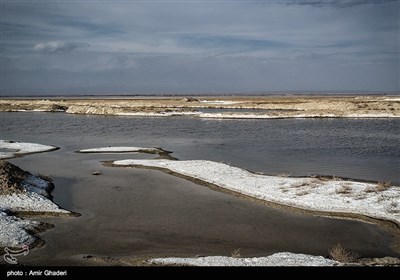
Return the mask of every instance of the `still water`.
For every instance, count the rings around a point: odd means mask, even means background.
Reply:
[[[64,208],[80,213],[81,217],[63,218],[34,218],[54,224],[55,228],[39,234],[47,242],[44,247],[35,249],[27,256],[18,259],[22,264],[41,265],[81,265],[90,264],[85,256],[91,255],[112,257],[226,255],[239,248],[242,256],[264,256],[277,252],[287,251],[326,256],[333,245],[339,243],[363,256],[399,256],[399,252],[392,251],[393,233],[374,225],[356,221],[328,218],[274,208],[210,189],[176,177],[152,170],[106,167],[100,161],[130,158],[152,158],[154,155],[136,154],[81,154],[73,152],[80,149],[112,145],[155,146],[174,151],[172,155],[180,159],[205,159],[226,162],[236,166],[267,173],[290,173],[294,175],[323,174],[363,179],[399,182],[399,120],[296,119],[280,120],[207,120],[192,118],[150,118],[70,115],[61,113],[0,113],[0,139],[33,142],[58,146],[60,150],[12,159],[11,162],[31,172],[52,175],[55,184],[54,201]],[[92,176],[92,171],[100,171],[103,176]]]
[[[169,118],[151,118],[71,115],[60,113],[0,113],[1,131],[1,138],[4,139],[52,144],[65,148],[78,150],[84,148],[113,145],[154,146],[174,151],[174,156],[180,159],[205,159],[225,162],[237,166],[270,174],[288,173],[294,176],[304,176],[312,174],[332,175],[357,179],[380,181],[389,181],[395,184],[400,184],[400,119],[290,119],[268,120],[222,120],[175,117]]]

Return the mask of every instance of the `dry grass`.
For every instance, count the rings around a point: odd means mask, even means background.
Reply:
[[[234,258],[240,258],[241,256],[240,252],[240,248],[236,249],[231,252],[231,257]]]
[[[340,188],[336,189],[335,193],[336,192],[338,194],[347,194],[351,193],[351,189],[352,190],[350,186],[346,185],[342,185]]]
[[[330,181],[332,180],[332,177],[324,176],[317,176],[316,178],[323,182]]]
[[[386,190],[391,187],[391,182],[385,181],[387,182],[379,181],[376,187],[377,192],[378,191],[382,191]]]
[[[39,173],[38,172],[37,176],[42,179],[51,183],[55,180],[49,175],[46,175]]]
[[[332,178],[332,180],[337,181],[343,181],[343,178],[339,177],[334,175]]]
[[[339,243],[332,247],[333,248],[329,251],[329,255],[333,258],[331,259],[344,263],[350,263],[354,262],[359,258],[359,254],[347,250]]]
[[[369,193],[376,192],[381,192],[386,190],[391,187],[391,182],[385,181],[387,182],[381,181],[379,181],[376,186],[371,186],[366,188],[365,191],[365,192]]]

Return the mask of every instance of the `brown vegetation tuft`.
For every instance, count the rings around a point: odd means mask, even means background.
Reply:
[[[347,250],[339,243],[332,247],[332,248],[329,252],[329,254],[333,260],[344,263],[350,263],[354,262],[359,258],[359,254]]]
[[[24,171],[18,167],[6,161],[0,160],[0,195],[6,195],[14,193],[19,193],[24,191],[21,187],[21,183],[29,173],[28,173]]]
[[[391,184],[391,182],[385,181],[387,182],[381,181],[379,182],[378,183],[376,189],[378,191],[383,191],[389,188],[390,188]]]
[[[350,186],[346,185],[343,185],[335,191],[338,194],[347,194],[351,193],[351,189],[352,190]]]
[[[236,249],[231,252],[231,257],[236,258],[240,258],[241,256],[240,252],[240,248]]]

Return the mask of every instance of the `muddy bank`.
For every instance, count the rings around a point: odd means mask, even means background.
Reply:
[[[128,146],[116,147],[108,146],[110,147],[105,147],[85,149],[77,151],[75,152],[80,153],[86,153],[109,154],[125,154],[134,153],[153,154],[158,155],[157,159],[177,160],[178,159],[170,155],[174,152],[165,150],[163,148],[157,147],[136,147]]]
[[[111,99],[92,98],[88,99],[11,99],[4,98],[0,99],[0,111],[31,111],[64,112],[76,114],[150,116],[157,117],[180,116],[189,116],[203,118],[246,118],[250,119],[289,118],[314,118],[325,117],[332,118],[336,117],[359,118],[391,118],[400,117],[400,98],[396,96],[343,96],[339,97],[315,96],[271,96],[267,97],[227,97],[171,98],[153,98],[143,99],[139,98]],[[246,112],[212,112],[208,109],[224,109],[246,109]],[[199,108],[208,108],[207,113],[200,112]]]

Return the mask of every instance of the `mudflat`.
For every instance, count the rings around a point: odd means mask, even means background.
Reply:
[[[287,211],[271,207],[225,193],[217,192],[206,187],[153,170],[118,168],[103,166],[100,161],[124,157],[124,155],[72,154],[66,159],[66,151],[57,151],[52,153],[32,155],[26,158],[12,159],[15,163],[26,169],[53,174],[56,187],[54,194],[55,202],[64,207],[75,212],[79,212],[83,216],[63,219],[51,218],[42,218],[38,221],[54,224],[56,227],[39,235],[47,243],[44,247],[35,249],[27,256],[21,257],[21,263],[33,265],[91,265],[95,264],[110,265],[135,264],[137,260],[154,257],[185,256],[230,255],[233,250],[240,248],[241,256],[263,256],[282,251],[299,252],[326,256],[330,248],[339,242],[364,256],[399,256],[391,247],[393,239],[392,233],[375,225],[357,221],[327,218]],[[90,175],[93,170],[101,171],[101,176]]]

